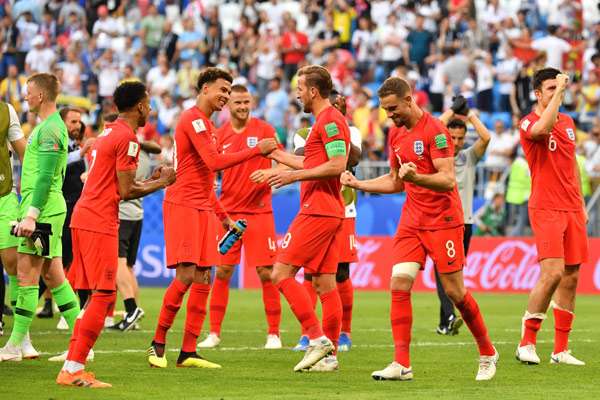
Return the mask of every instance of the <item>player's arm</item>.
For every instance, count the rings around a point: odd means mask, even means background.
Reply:
[[[451,109],[449,109],[447,110],[439,116],[439,120],[443,123],[444,127],[445,125],[446,127],[453,118],[455,114],[453,110]]]
[[[551,99],[548,105],[542,113],[539,120],[535,122],[529,131],[529,135],[532,140],[539,140],[550,135],[552,129],[557,119],[559,111],[569,79],[567,75],[563,74],[558,74],[556,78],[557,86]]]
[[[154,141],[150,140],[147,140],[140,142],[140,149],[150,154],[160,154],[162,150],[160,145]]]
[[[400,167],[398,175],[402,180],[439,192],[445,192],[452,191],[456,184],[454,168],[454,157],[447,157],[445,158],[437,158],[432,160],[433,165],[437,172],[433,174],[421,174],[417,173],[415,164],[411,162],[402,164]]]
[[[19,118],[13,106],[7,103],[9,114],[8,140],[10,143],[12,148],[17,154],[22,164],[27,143],[19,121]]]
[[[488,130],[478,117],[473,111],[470,111],[466,119],[473,125],[478,136],[478,138],[474,144],[473,143],[473,148],[477,159],[481,159],[484,155],[491,138],[491,136]]]
[[[60,156],[60,148],[61,144],[57,133],[50,127],[40,130],[39,137],[39,146],[38,163],[39,167],[38,176],[33,189],[32,198],[31,202],[24,219],[18,225],[16,231],[17,236],[24,236],[29,237],[35,229],[35,223],[46,205],[49,195],[51,185]]]
[[[175,182],[175,172],[173,168],[161,166],[156,169],[150,179],[143,181],[139,181],[135,179],[136,175],[136,169],[130,169],[117,171],[118,185],[119,192],[122,200],[130,200],[142,197],[161,189]]]
[[[21,163],[23,162],[23,159],[27,143],[24,137],[21,138],[10,142],[12,148],[17,154]]]
[[[208,131],[205,130],[198,133],[194,132],[188,133],[194,147],[202,159],[211,171],[215,172],[232,167],[258,155],[267,155],[277,148],[277,143],[275,139],[263,139],[258,142],[257,146],[239,152],[228,154],[219,153],[217,148],[210,139]]]
[[[269,157],[277,162],[295,170],[303,169],[304,155],[304,148],[297,149],[297,154],[291,154],[286,152],[278,149],[272,152]]]
[[[350,127],[350,144],[351,142],[350,150],[348,158],[347,167],[352,168],[358,164],[362,155],[362,136],[360,131],[355,127]]]
[[[398,176],[398,168],[391,168],[390,173],[368,180],[358,180],[350,171],[345,171],[341,176],[340,182],[341,180],[342,185],[366,192],[386,194],[398,193],[404,191],[404,183]]]
[[[574,166],[580,192],[582,201],[582,207],[585,218],[586,225],[589,221],[589,217],[588,215],[584,197],[583,196],[583,185],[579,168],[579,164],[577,161],[577,157],[575,156]]]

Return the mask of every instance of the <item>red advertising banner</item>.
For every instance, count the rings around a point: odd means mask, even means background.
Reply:
[[[539,276],[539,265],[537,261],[537,252],[533,238],[511,238],[473,237],[471,244],[464,273],[465,285],[469,290],[476,291],[518,293],[525,293],[531,290]],[[357,243],[359,261],[351,265],[351,278],[356,289],[388,290],[391,271],[392,238],[387,236],[358,237]],[[581,267],[578,293],[600,294],[600,238],[592,238],[590,242],[590,260]],[[435,291],[435,281],[433,263],[428,259],[424,270],[419,274],[413,290],[422,291]],[[240,287],[249,288],[260,288],[260,283],[255,272],[249,268],[243,268]],[[302,271],[297,278],[302,279]]]

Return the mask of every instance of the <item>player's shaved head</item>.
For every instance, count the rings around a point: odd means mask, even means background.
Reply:
[[[147,88],[142,82],[136,81],[125,81],[118,86],[114,92],[113,97],[114,102],[117,108],[120,113],[130,110],[143,100],[147,95]]]
[[[304,76],[305,82],[307,88],[316,88],[319,94],[323,98],[328,98],[333,90],[333,83],[330,75],[326,68],[316,65],[310,65],[301,68],[298,72],[298,77]]]
[[[203,86],[217,81],[217,80],[222,79],[232,83],[233,79],[232,75],[228,72],[220,68],[214,67],[209,67],[202,70],[198,76],[197,85],[198,90],[201,91]]]
[[[533,78],[533,86],[534,90],[541,90],[544,81],[549,80],[556,79],[557,75],[561,73],[558,69],[552,68],[544,68],[535,72]]]
[[[239,84],[234,84],[236,85],[232,85],[231,90],[232,93],[249,93],[249,91],[247,87],[243,85]]]
[[[36,73],[28,78],[27,83],[33,83],[44,95],[49,102],[54,102],[58,96],[60,89],[60,84],[58,79],[55,75],[48,73]]]
[[[387,78],[378,90],[378,96],[381,98],[393,95],[397,96],[398,98],[402,98],[406,96],[411,94],[411,90],[410,86],[407,81],[401,78],[397,77],[391,77]]]

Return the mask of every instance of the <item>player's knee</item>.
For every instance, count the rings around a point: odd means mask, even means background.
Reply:
[[[322,274],[313,277],[313,286],[317,294],[319,295],[327,293],[335,289],[336,287],[336,282],[335,278],[333,274]]]
[[[444,288],[446,294],[451,301],[455,304],[457,304],[462,303],[466,294],[466,290],[463,288],[451,287],[447,287],[449,288]]]
[[[210,267],[206,268],[202,267],[204,268],[196,268],[193,280],[194,283],[206,284],[210,284],[211,282],[211,269]]]
[[[559,284],[559,283],[563,277],[563,271],[557,268],[552,268],[554,269],[545,269],[547,270],[542,269],[541,274],[540,281],[541,281],[546,284],[554,286]]]
[[[228,268],[218,267],[216,271],[216,279],[229,281],[233,273],[233,268]]]
[[[336,282],[340,283],[344,282],[349,279],[350,275],[349,267],[350,267],[349,263],[342,263],[338,264],[338,267],[336,275]]]

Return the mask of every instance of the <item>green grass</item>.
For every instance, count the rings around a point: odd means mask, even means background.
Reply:
[[[598,392],[600,316],[598,312],[598,297],[582,296],[578,298],[578,309],[571,346],[575,354],[587,362],[586,367],[553,366],[548,364],[553,339],[552,318],[547,321],[539,335],[538,352],[544,361],[538,366],[523,366],[514,360],[514,350],[519,337],[520,321],[526,300],[525,295],[503,295],[475,294],[501,356],[496,377],[492,382],[476,382],[477,354],[469,332],[465,329],[456,337],[442,337],[433,333],[439,311],[435,294],[417,294],[413,295],[414,315],[412,366],[416,376],[412,382],[375,382],[370,377],[372,370],[384,368],[393,358],[389,325],[389,293],[356,292],[353,332],[354,347],[351,352],[340,354],[340,372],[327,374],[298,374],[291,370],[302,355],[288,350],[297,340],[299,328],[283,298],[282,339],[288,349],[272,351],[261,350],[265,337],[265,325],[259,291],[232,291],[220,349],[202,351],[205,358],[223,365],[222,370],[192,370],[175,368],[176,348],[180,345],[184,311],[179,315],[169,337],[169,368],[162,370],[148,368],[144,352],[151,340],[163,293],[162,289],[143,289],[141,303],[146,312],[141,331],[125,333],[103,332],[96,346],[96,360],[87,366],[101,379],[113,384],[113,389],[99,390],[59,387],[53,382],[61,366],[47,361],[48,356],[65,350],[69,335],[55,331],[56,320],[35,320],[31,330],[34,346],[43,353],[42,360],[0,364],[0,399],[14,400],[45,399],[298,399],[484,398],[488,400],[498,398],[541,399],[547,397],[577,399],[597,397]],[[6,332],[10,332],[12,319],[6,317],[8,324]]]

